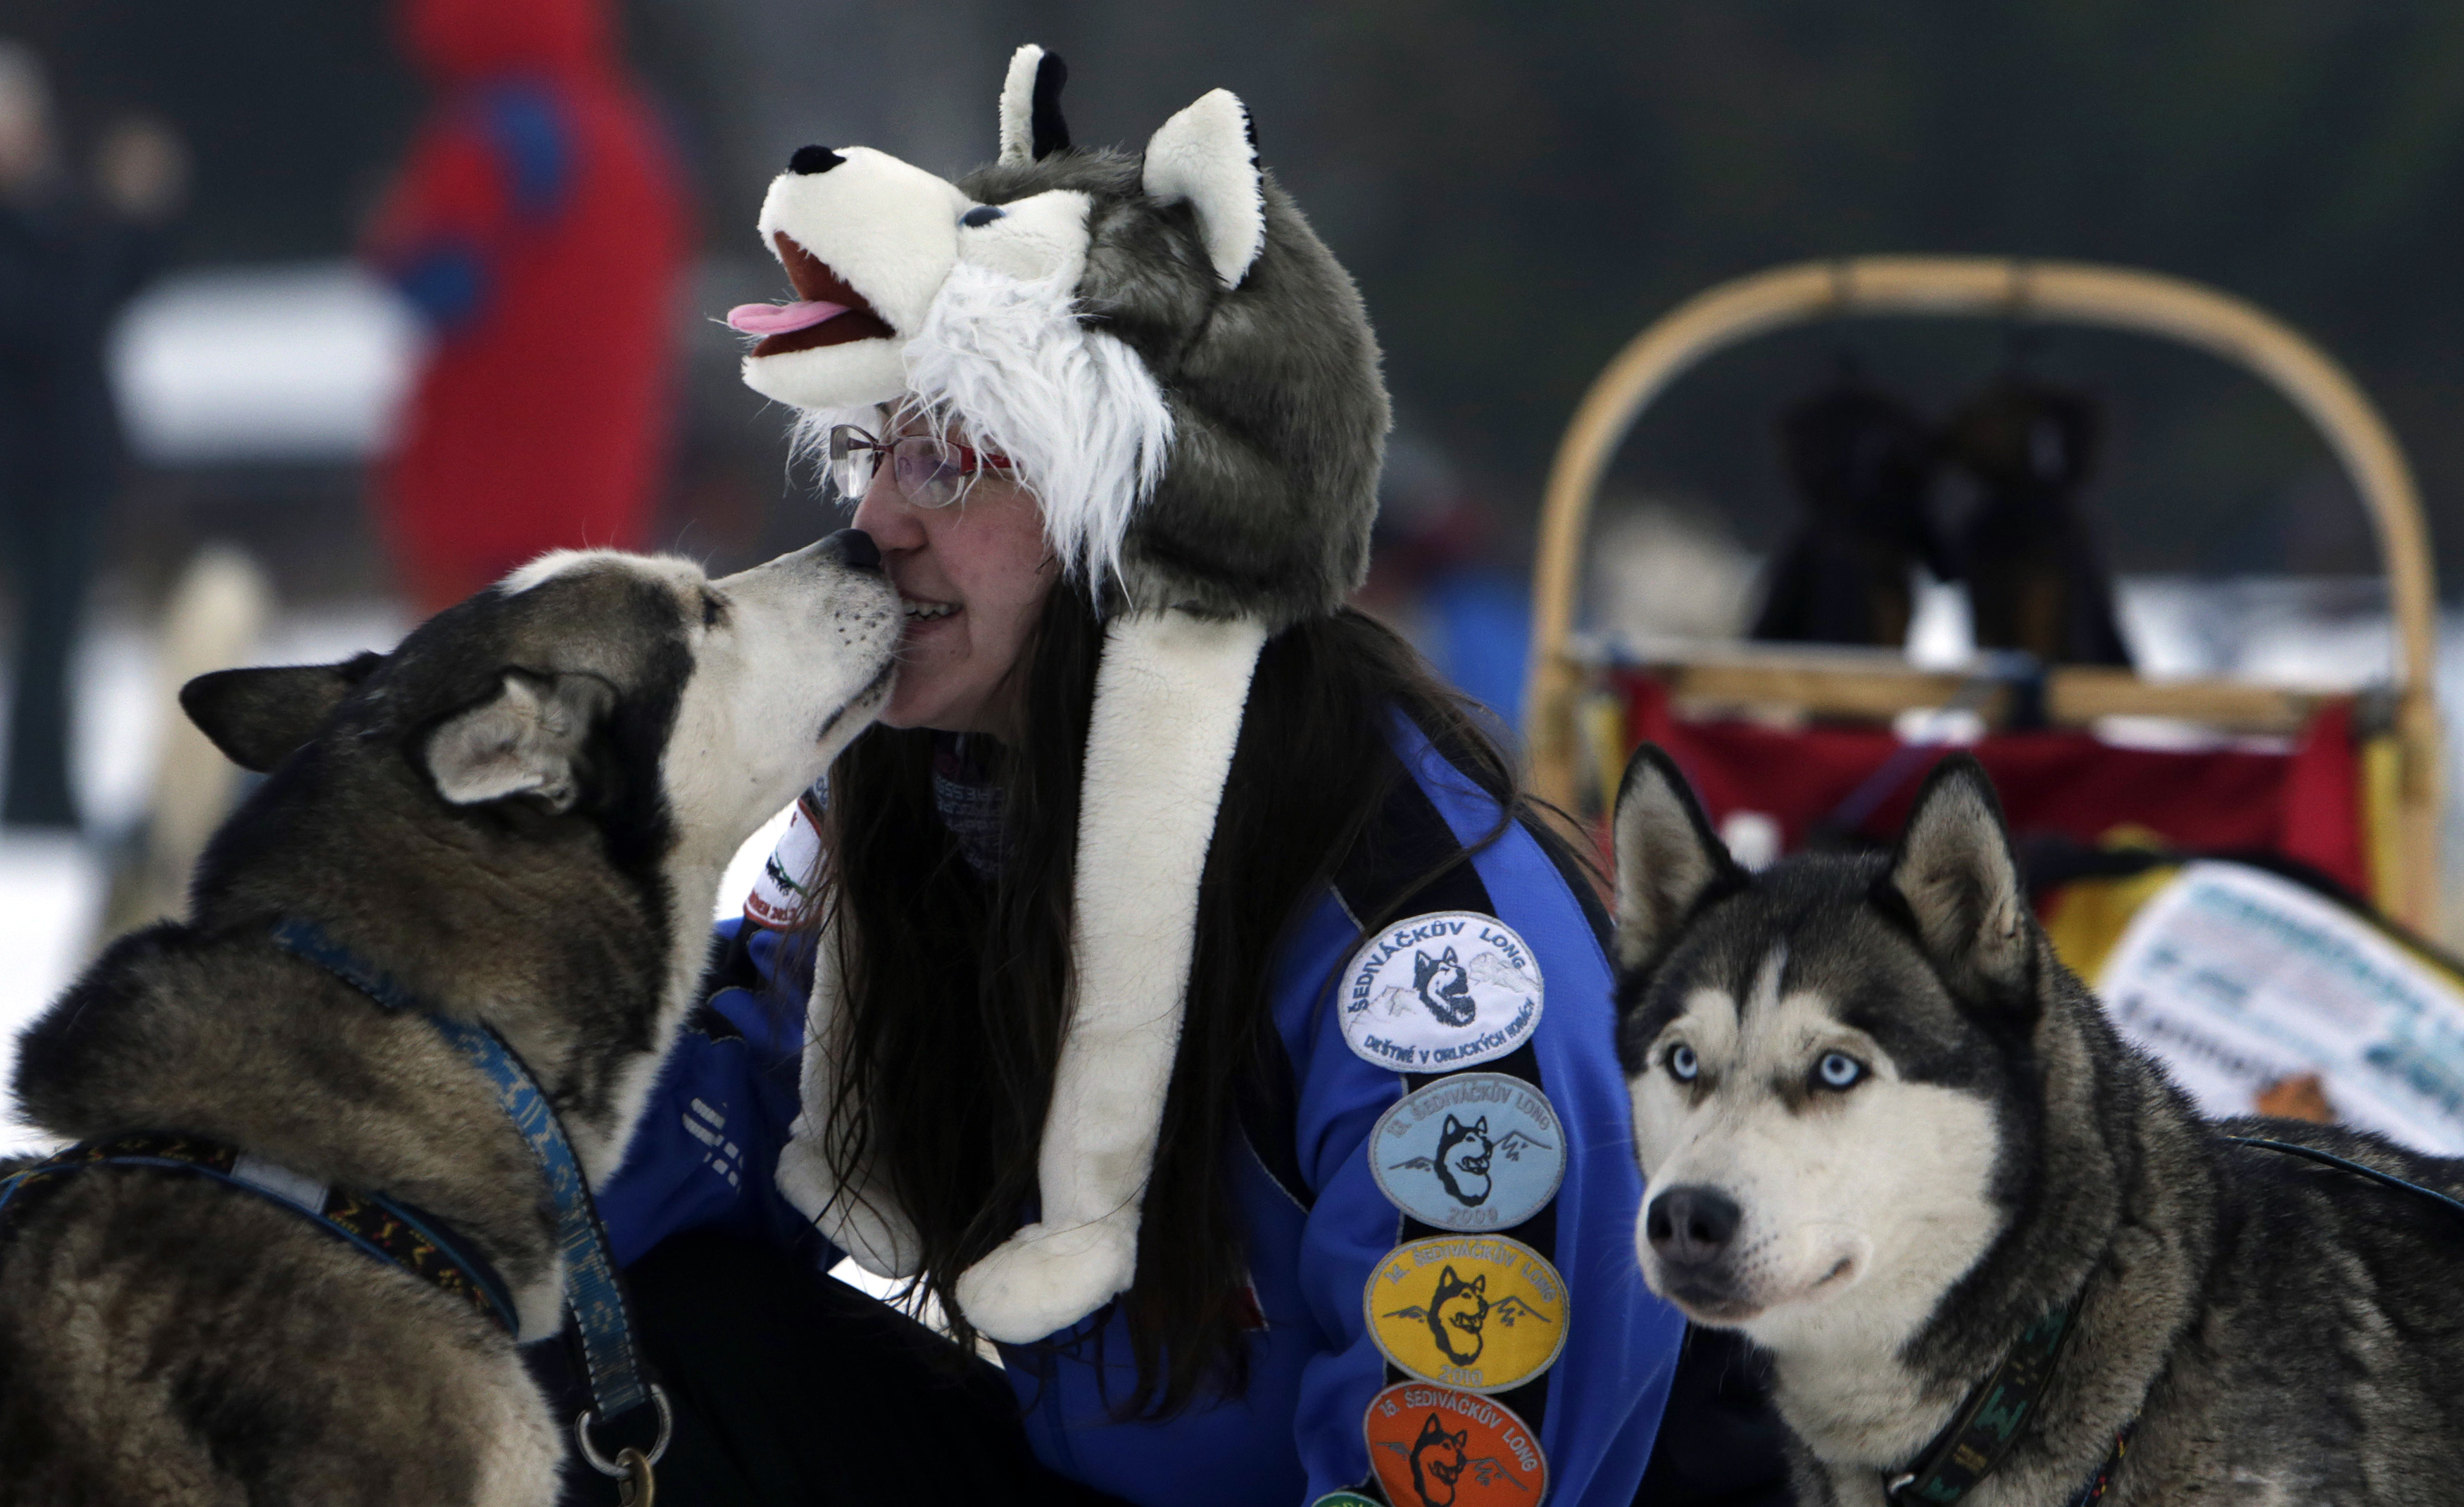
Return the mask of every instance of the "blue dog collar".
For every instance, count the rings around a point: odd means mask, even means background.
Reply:
[[[503,1111],[522,1135],[539,1165],[556,1212],[559,1247],[564,1262],[564,1299],[580,1333],[594,1407],[576,1425],[583,1452],[599,1464],[587,1429],[627,1416],[646,1404],[656,1405],[661,1428],[648,1461],[654,1463],[668,1440],[668,1408],[663,1394],[644,1379],[624,1295],[601,1223],[580,1167],[554,1109],[518,1056],[490,1028],[432,1013],[398,980],[341,944],[314,921],[295,917],[281,920],[271,930],[275,945],[332,974],[390,1011],[423,1011],[436,1030],[486,1076]]]

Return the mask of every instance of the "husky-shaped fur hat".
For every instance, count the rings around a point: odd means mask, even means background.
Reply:
[[[1078,1321],[1132,1284],[1141,1207],[1177,1046],[1202,868],[1259,651],[1275,630],[1337,609],[1364,574],[1388,414],[1374,339],[1353,284],[1260,166],[1245,108],[1219,89],[1169,119],[1137,155],[1073,147],[1058,109],[1063,63],[1031,44],[1014,55],[1000,99],[1000,158],[955,184],[869,147],[802,148],[769,190],[759,228],[799,292],[743,361],[748,384],[801,410],[807,434],[850,411],[899,401],[1009,459],[1040,503],[1050,548],[1100,604],[1107,629],[1086,754],[1074,899],[1074,994],[1040,1148],[1041,1217],[961,1276],[956,1292],[971,1322],[993,1338],[1024,1343]],[[840,1001],[834,946],[823,946],[809,1017],[802,1117],[779,1168],[780,1187],[832,1240],[881,1276],[913,1275],[917,1241],[886,1188],[842,1186],[825,1147]]]

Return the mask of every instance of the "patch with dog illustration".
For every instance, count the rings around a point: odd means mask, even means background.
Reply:
[[[1507,1238],[1440,1236],[1397,1246],[1373,1272],[1364,1294],[1364,1317],[1377,1346],[1393,1364],[1419,1379],[1477,1391],[1498,1391],[1517,1386],[1553,1365],[1566,1342],[1568,1307],[1564,1282],[1551,1263],[1527,1244]]]
[[[1403,1098],[1381,1117],[1371,1135],[1368,1153],[1374,1177],[1391,1202],[1417,1220],[1439,1229],[1462,1232],[1508,1229],[1533,1216],[1556,1194],[1566,1167],[1566,1137],[1549,1101],[1535,1085],[1503,1073],[1466,1073],[1443,1078]]]
[[[1364,1432],[1374,1471],[1394,1507],[1533,1507],[1546,1496],[1547,1463],[1533,1431],[1511,1409],[1486,1397],[1438,1386],[1407,1381],[1385,1388],[1372,1401],[1364,1419]]]
[[[1422,914],[1386,928],[1358,950],[1345,972],[1340,1023],[1348,1043],[1364,1059],[1397,1072],[1441,1073],[1491,1061],[1516,1050],[1536,1029],[1543,1008],[1543,983],[1535,956],[1515,930],[1490,915],[1461,911]]]

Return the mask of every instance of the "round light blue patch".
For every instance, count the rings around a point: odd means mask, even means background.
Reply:
[[[1436,1228],[1458,1232],[1497,1231],[1516,1226],[1539,1212],[1557,1193],[1566,1167],[1568,1140],[1545,1094],[1524,1080],[1498,1073],[1465,1073],[1439,1080],[1405,1097],[1379,1119],[1367,1145],[1374,1177],[1388,1199],[1412,1217]]]

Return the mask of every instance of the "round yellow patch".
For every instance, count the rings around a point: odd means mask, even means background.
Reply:
[[[1498,1391],[1519,1385],[1552,1365],[1566,1343],[1568,1304],[1563,1279],[1551,1262],[1524,1243],[1505,1237],[1438,1236],[1397,1247],[1373,1273],[1364,1295],[1365,1320],[1380,1350],[1399,1368],[1422,1380],[1475,1391]]]

